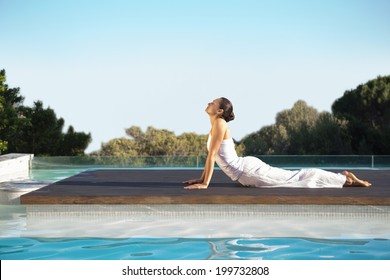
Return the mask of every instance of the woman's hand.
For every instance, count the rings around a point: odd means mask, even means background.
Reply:
[[[207,189],[208,185],[209,184],[204,183],[202,178],[198,178],[200,179],[193,179],[182,182],[190,185],[186,187],[183,188],[188,189]]]
[[[183,181],[183,183],[191,185],[194,184],[202,183],[203,181],[204,180],[200,178],[198,179],[194,179]]]
[[[208,185],[203,183],[197,183],[196,184],[192,184],[189,186],[183,188],[187,189],[207,189],[208,187]]]

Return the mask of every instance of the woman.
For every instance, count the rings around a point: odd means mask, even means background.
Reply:
[[[210,102],[205,110],[209,116],[211,124],[211,128],[207,144],[209,152],[206,161],[204,170],[200,178],[182,182],[190,185],[185,189],[207,189],[212,178],[215,161],[223,172],[234,181],[239,181],[242,185],[252,187],[286,187],[321,188],[341,188],[344,186],[359,186],[368,187],[372,184],[357,178],[353,173],[344,170],[342,174],[330,172],[324,170],[311,168],[294,171],[273,167],[254,157],[238,157],[234,147],[234,143],[227,124],[230,121],[234,119],[233,107],[231,103],[228,99],[221,97]]]

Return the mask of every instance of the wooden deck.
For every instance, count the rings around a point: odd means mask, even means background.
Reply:
[[[340,205],[390,205],[390,170],[355,170],[354,174],[374,184],[371,188],[350,187],[337,189],[273,188],[251,188],[243,187],[238,183],[230,181],[221,171],[216,170],[209,188],[205,190],[185,190],[182,181],[200,176],[201,171],[197,170],[134,170],[116,169],[110,170],[104,169],[87,171],[21,196],[21,203],[26,205],[35,204],[289,204]]]

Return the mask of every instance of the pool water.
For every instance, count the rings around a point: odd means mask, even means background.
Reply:
[[[264,259],[269,260],[322,260],[326,259],[337,260],[390,260],[390,239],[339,239],[335,240],[327,239],[297,238],[226,238],[218,239],[196,238],[121,238],[117,239],[105,238],[2,238],[0,242],[0,257],[4,260],[26,259],[35,260],[51,260],[55,259],[66,260],[79,260],[83,259],[102,260],[209,260],[235,260],[239,259],[252,260]]]
[[[30,173],[30,178],[31,180],[42,181],[47,181],[45,180],[54,181],[58,181],[75,175],[80,173],[94,168],[93,166],[87,166],[83,167],[75,168],[53,169],[32,169]]]
[[[220,215],[191,216],[187,214],[183,216],[159,216],[151,213],[133,214],[126,212],[119,212],[120,208],[112,206],[108,211],[96,214],[100,209],[72,213],[62,212],[61,208],[57,208],[55,213],[45,212],[47,208],[39,207],[37,211],[28,212],[24,206],[1,205],[0,210],[0,259],[5,260],[78,260],[82,259],[105,260],[205,260],[213,259],[222,260],[234,259],[253,260],[263,259],[268,260],[326,260],[390,260],[390,223],[387,215],[377,216],[363,215],[359,217],[350,217],[331,213],[327,216],[310,216],[290,214],[278,215],[265,212],[261,215],[241,216]]]

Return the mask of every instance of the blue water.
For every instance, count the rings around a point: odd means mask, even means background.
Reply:
[[[250,238],[246,239],[238,238],[209,239],[179,238],[54,238],[0,238],[0,259],[5,260],[205,260],[209,259],[224,260],[234,259],[297,260],[390,260],[390,239],[321,239],[299,238]]]

